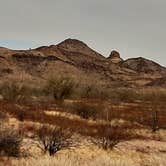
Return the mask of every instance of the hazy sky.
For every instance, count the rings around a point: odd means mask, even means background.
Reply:
[[[56,44],[67,38],[73,38],[80,39],[99,52],[105,56],[108,56],[111,50],[115,49],[119,51],[124,59],[140,56],[154,60],[166,66],[166,0],[0,0],[0,46],[16,49],[20,49],[33,48],[42,45]]]

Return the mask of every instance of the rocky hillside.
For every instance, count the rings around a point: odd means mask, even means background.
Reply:
[[[86,76],[93,80],[93,76],[98,79],[106,82],[110,85],[119,86],[127,86],[131,87],[140,86],[166,86],[166,82],[161,80],[165,80],[166,76],[166,68],[150,60],[141,57],[124,60],[122,59],[120,54],[116,50],[112,51],[109,57],[107,58],[98,53],[92,49],[87,45],[81,41],[74,39],[68,39],[57,45],[45,46],[30,50],[12,50],[5,48],[0,47],[0,70],[1,82],[5,78],[12,76],[19,76],[21,73],[34,80],[45,79],[50,75],[63,74],[70,74],[76,77]]]

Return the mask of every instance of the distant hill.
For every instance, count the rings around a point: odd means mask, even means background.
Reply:
[[[166,68],[161,66],[153,61],[140,57],[123,60],[120,54],[116,50],[112,51],[109,57],[107,58],[93,50],[86,44],[81,41],[74,39],[66,39],[66,40],[56,45],[47,46],[43,46],[35,49],[29,50],[11,50],[6,48],[0,47],[0,73],[1,81],[6,78],[12,76],[19,76],[20,74],[25,75],[34,80],[42,80],[46,79],[49,75],[64,74],[70,74],[76,77],[86,76],[90,79],[97,78],[100,80],[107,82],[111,86],[126,86],[130,87],[141,86],[166,86]]]

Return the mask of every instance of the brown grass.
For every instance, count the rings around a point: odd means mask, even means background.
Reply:
[[[119,152],[115,150],[110,152],[102,150],[98,148],[94,147],[86,147],[81,149],[77,149],[73,151],[63,151],[57,154],[57,156],[51,158],[47,155],[36,158],[30,157],[32,158],[26,158],[18,160],[12,160],[12,165],[15,166],[23,166],[21,165],[30,166],[34,166],[32,165],[39,166],[43,165],[47,166],[51,165],[62,166],[82,166],[80,165],[89,166],[102,166],[100,165],[107,166],[160,166],[165,166],[165,155],[161,153],[148,155],[149,154],[142,154],[137,152],[133,152],[129,151],[126,149],[125,153],[123,152]]]
[[[18,106],[14,104],[10,104],[5,102],[0,102],[1,108],[12,115],[13,116],[19,119],[20,112],[23,112],[23,119],[32,121],[31,120],[35,122],[39,122],[45,124],[45,123],[49,124],[56,125],[60,126],[64,128],[70,128],[73,132],[77,132],[84,135],[94,136],[99,134],[97,133],[102,133],[103,129],[108,126],[107,125],[103,123],[94,122],[92,123],[86,120],[80,119],[70,119],[67,117],[61,116],[63,117],[56,115],[58,116],[52,116],[45,114],[44,110],[39,110],[38,108],[34,107],[27,108],[25,107],[18,107]],[[140,126],[138,125],[131,125],[125,124],[121,127],[125,129],[128,127],[131,128],[137,128]]]

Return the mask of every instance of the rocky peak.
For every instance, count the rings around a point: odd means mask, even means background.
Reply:
[[[120,53],[114,50],[113,50],[110,55],[109,58],[120,58]]]
[[[75,47],[82,49],[80,48],[84,48],[88,47],[85,43],[79,40],[75,39],[68,38],[70,39],[67,39],[57,45],[59,47],[61,47],[66,49],[73,48],[77,48]]]
[[[119,63],[119,62],[123,61],[121,57],[120,58],[120,53],[114,50],[113,50],[109,56],[108,58],[111,62],[115,63]]]
[[[103,60],[106,58],[104,57],[100,54],[95,51],[88,46],[88,45],[81,41],[76,39],[72,39],[71,38],[67,39],[55,46],[60,50],[61,50],[62,53],[66,52],[68,53],[65,53],[69,55],[69,53],[71,58],[71,54],[75,56],[76,55],[86,55],[86,58],[89,57],[101,60]]]

